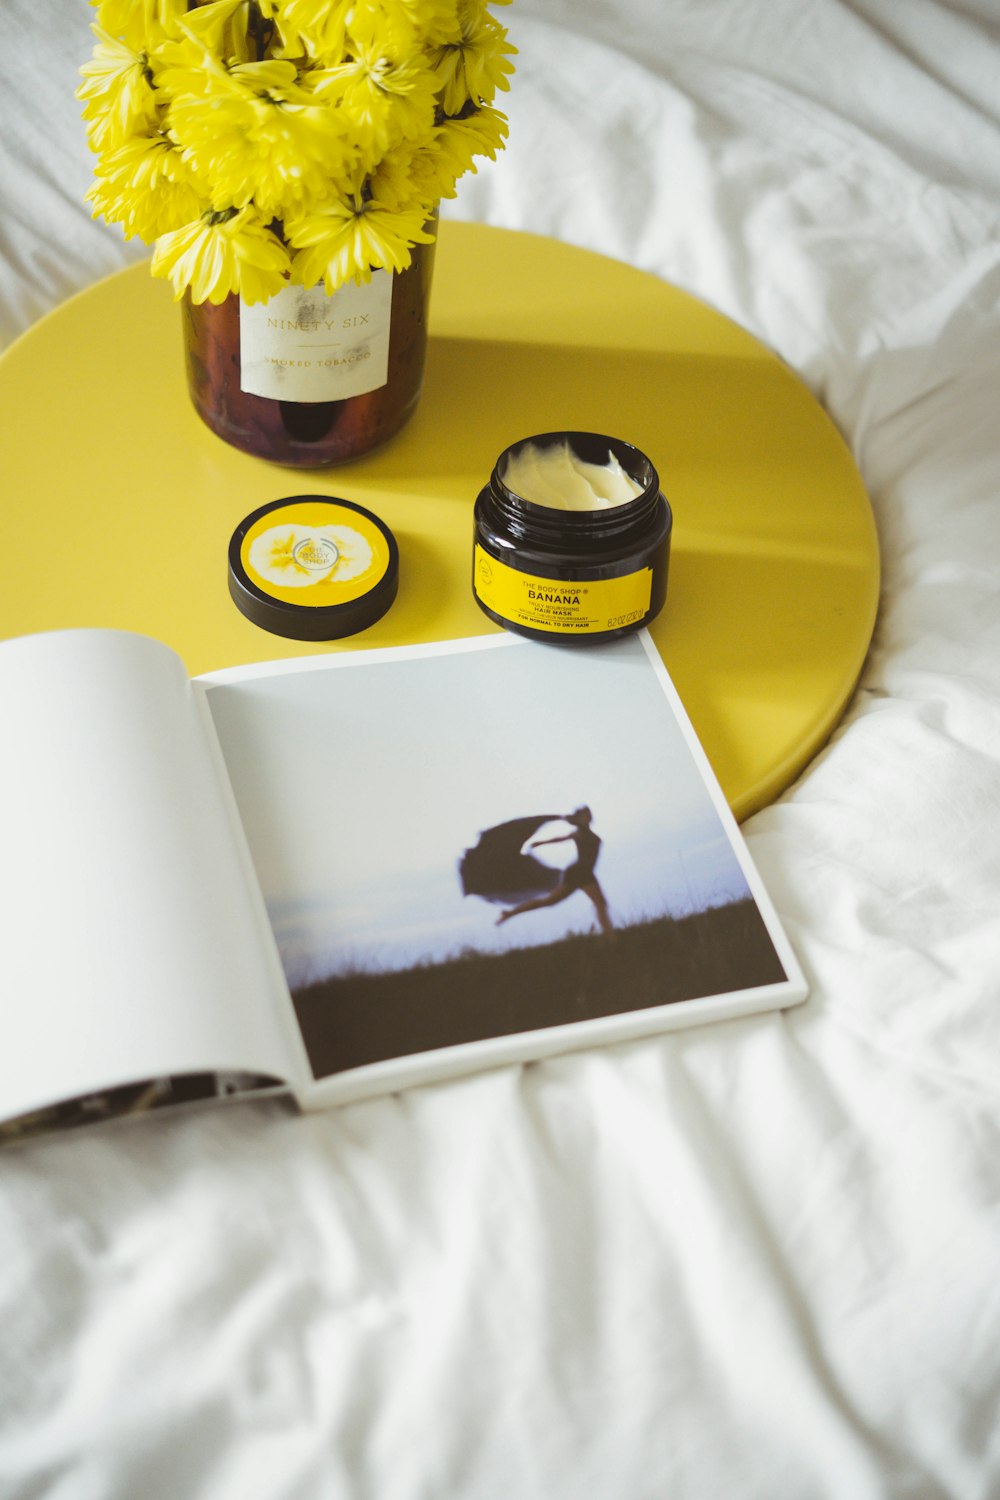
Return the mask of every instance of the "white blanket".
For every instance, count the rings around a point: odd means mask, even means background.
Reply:
[[[813,987],[804,1008],[426,1088],[305,1119],[267,1103],[49,1140],[0,1154],[0,1494],[16,1500],[273,1500],[654,1500],[989,1500],[1000,1493],[1000,460],[995,424],[1000,368],[1000,5],[994,0],[516,0],[505,16],[520,50],[507,153],[463,184],[451,214],[556,236],[630,261],[691,289],[751,329],[802,373],[849,440],[872,497],[884,556],[883,608],[860,688],[832,742],[792,789],[744,830]],[[81,0],[5,0],[0,197],[0,335],[9,339],[64,296],[144,251],[88,219],[89,163],[71,91],[89,45]]]

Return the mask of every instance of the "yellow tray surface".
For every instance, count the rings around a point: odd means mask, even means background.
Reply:
[[[766,804],[791,782],[830,735],[856,683],[874,627],[879,585],[878,547],[871,509],[852,458],[832,423],[802,383],[761,343],[703,303],[652,276],[598,255],[528,234],[446,221],[442,226],[432,294],[430,343],[423,398],[408,427],[380,451],[338,467],[296,472],[230,449],[199,422],[185,392],[180,312],[144,263],[114,275],[66,302],[29,330],[0,360],[4,430],[4,543],[0,568],[0,637],[80,625],[147,632],[176,648],[192,674],[241,663],[310,653],[493,633],[471,594],[472,506],[499,453],[516,438],[560,428],[601,430],[632,442],[652,458],[675,514],[667,607],[651,631],[734,811],[741,818]],[[238,613],[227,590],[227,546],[239,519],[269,500],[304,492],[343,496],[375,510],[394,530],[400,546],[400,596],[382,622],[349,640],[316,647],[266,634]]]

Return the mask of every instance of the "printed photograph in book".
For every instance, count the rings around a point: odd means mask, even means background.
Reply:
[[[637,636],[585,651],[502,637],[420,655],[331,659],[228,683],[210,684],[209,699],[314,1076],[437,1048],[779,984],[787,977],[751,886],[737,835],[704,777],[651,646]]]

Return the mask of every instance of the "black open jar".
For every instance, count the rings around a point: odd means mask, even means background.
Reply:
[[[488,485],[478,495],[474,516],[473,592],[479,605],[492,620],[517,633],[540,640],[606,641],[648,624],[661,610],[666,596],[672,517],[653,464],[639,449],[617,438],[589,432],[561,431],[525,438],[507,448],[498,458]],[[601,467],[614,460],[640,490],[633,498],[598,509],[562,509],[524,499],[504,481],[513,460],[530,445],[540,451],[566,446],[570,455],[585,464]]]

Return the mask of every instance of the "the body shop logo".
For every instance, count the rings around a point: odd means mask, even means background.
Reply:
[[[306,537],[298,542],[293,549],[292,556],[298,566],[310,572],[327,572],[335,565],[339,557],[339,550],[331,540],[321,537]]]

